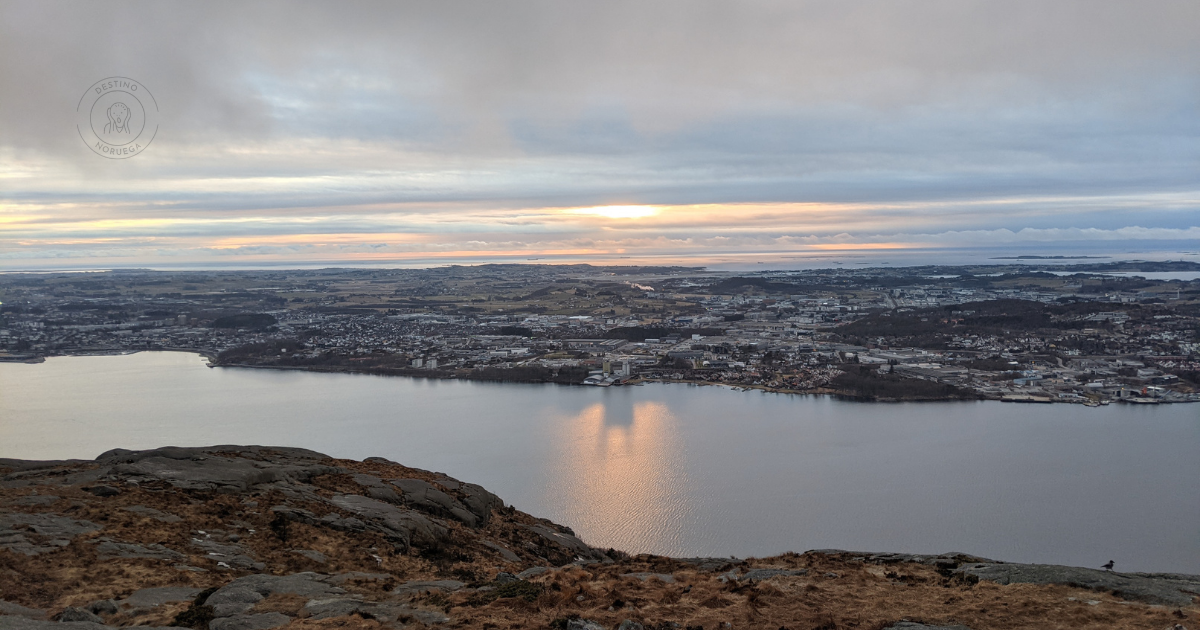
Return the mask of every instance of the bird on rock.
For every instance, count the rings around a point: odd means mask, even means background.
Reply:
[[[1112,571],[1114,566],[1114,560],[1110,560],[1105,564],[1101,567],[1107,571]]]

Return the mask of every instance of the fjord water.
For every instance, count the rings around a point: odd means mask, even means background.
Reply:
[[[298,446],[355,459],[376,455],[482,484],[520,509],[568,525],[592,545],[672,555],[766,555],[817,548],[915,552],[961,551],[1011,561],[1097,566],[1112,558],[1120,570],[1200,572],[1200,407],[1192,405],[1088,408],[1075,405],[1022,405],[991,402],[876,404],[681,385],[599,388],[481,383],[248,369],[210,369],[193,353],[143,353],[121,356],[51,358],[42,364],[0,364],[0,458],[92,458],[106,449],[230,443]]]

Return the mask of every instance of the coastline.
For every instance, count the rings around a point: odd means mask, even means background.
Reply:
[[[635,386],[647,383],[682,384],[701,386],[722,386],[738,391],[756,390],[768,393],[809,396],[830,396],[847,401],[869,403],[942,402],[981,400],[1030,404],[1079,404],[1090,407],[1099,406],[1097,402],[1087,399],[1059,399],[1045,396],[1020,394],[988,395],[968,390],[958,395],[934,396],[888,397],[871,396],[847,390],[825,387],[806,389],[795,389],[756,384],[745,384],[697,379],[673,379],[635,376],[612,384],[612,386]],[[221,363],[214,351],[187,348],[157,348],[132,350],[112,350],[106,349],[74,351],[49,356],[56,357],[95,356],[117,356],[135,354],[141,352],[177,352],[195,354],[204,359],[210,368],[231,368],[275,370],[341,374],[358,374],[442,380],[460,380],[501,383],[549,384],[586,387],[594,385],[579,383],[570,383],[542,380],[502,380],[487,378],[471,378],[470,371],[462,370],[450,371],[409,368],[356,368],[352,366],[336,365],[332,366],[306,365],[297,366],[244,363]],[[1118,401],[1127,404],[1170,404],[1196,402],[1200,400],[1158,400],[1147,398],[1134,398]],[[47,356],[7,361],[34,364],[44,362]]]

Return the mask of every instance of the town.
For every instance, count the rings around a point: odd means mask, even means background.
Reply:
[[[883,401],[977,399],[1103,405],[1118,402],[1145,404],[1200,401],[1200,285],[1193,262],[1088,262],[1082,265],[1032,260],[972,266],[830,268],[804,271],[716,272],[701,268],[531,264],[436,267],[428,269],[333,269],[237,271],[132,271],[0,273],[0,361],[39,361],[51,356],[159,350],[191,351],[207,356],[212,365],[621,387],[647,382],[685,382]]]

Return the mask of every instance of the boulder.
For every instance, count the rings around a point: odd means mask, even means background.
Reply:
[[[247,613],[257,602],[273,594],[289,594],[312,598],[329,598],[345,594],[345,590],[327,583],[327,577],[314,573],[306,572],[291,575],[279,576],[261,574],[245,576],[234,580],[210,595],[204,603],[212,607],[214,616],[220,618]]]
[[[392,479],[391,484],[401,491],[404,504],[434,515],[454,519],[470,527],[476,527],[480,519],[473,514],[459,501],[425,481],[417,479]]]
[[[596,550],[587,545],[581,540],[575,536],[542,524],[522,525],[522,527],[538,535],[546,541],[565,548],[571,555],[586,560],[599,561],[604,557]]]
[[[501,498],[476,484],[462,482],[440,473],[435,473],[435,481],[441,486],[461,495],[463,505],[477,518],[480,525],[486,524],[490,518],[492,511],[504,507],[504,503]]]
[[[118,606],[116,601],[112,599],[106,599],[102,600],[98,600],[90,603],[85,607],[91,612],[98,615],[107,615],[116,614],[118,611]]]
[[[97,615],[83,608],[73,607],[66,607],[62,612],[55,616],[55,620],[62,622],[82,622],[103,623],[103,620]]]

